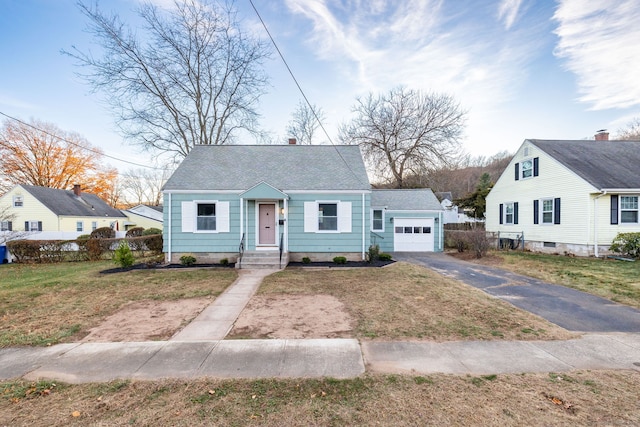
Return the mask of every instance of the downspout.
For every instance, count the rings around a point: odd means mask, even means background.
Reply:
[[[284,198],[283,200],[284,214],[284,248],[285,252],[289,253],[288,244],[288,198]]]
[[[243,221],[244,217],[244,200],[241,196],[240,199],[240,225],[239,236],[241,241],[243,236],[244,230],[244,225]]]
[[[607,194],[607,190],[601,190],[601,194],[600,194],[594,198],[594,251],[594,255],[597,259],[599,256],[598,238],[597,227],[597,200]]]
[[[362,260],[366,259],[365,255],[366,247],[365,239],[366,239],[365,215],[365,194],[363,191],[362,196]]]
[[[168,193],[169,203],[168,202],[169,207],[168,214],[168,258],[169,263],[171,263],[172,255],[172,200],[172,193]]]
[[[444,250],[443,243],[444,235],[443,212],[439,210],[438,214],[439,220],[439,224],[438,229],[440,240],[439,244],[439,248],[442,253]]]

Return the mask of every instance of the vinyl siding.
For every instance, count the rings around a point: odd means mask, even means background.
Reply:
[[[0,198],[0,211],[8,206],[10,214],[16,214],[13,220],[13,231],[24,231],[24,225],[25,221],[41,221],[43,231],[68,231],[59,229],[58,217],[28,192],[18,186],[13,188],[7,193]],[[13,205],[13,197],[17,195],[22,196],[23,200],[23,206],[14,208]]]
[[[487,197],[486,229],[491,232],[514,233],[523,232],[526,241],[545,241],[572,244],[589,244],[592,233],[592,218],[593,204],[590,194],[596,191],[593,187],[557,161],[529,143],[525,143],[520,148]],[[539,218],[540,224],[534,224],[533,201],[547,198],[561,198],[560,224],[542,224],[542,214]],[[514,172],[517,163],[532,157],[538,157],[539,176],[516,180]],[[500,204],[518,202],[518,225],[499,224]],[[529,156],[524,156],[524,149],[529,148]]]

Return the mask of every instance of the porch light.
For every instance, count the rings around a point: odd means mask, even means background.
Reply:
[[[280,210],[281,215],[285,216],[284,215],[285,213],[285,209],[283,206]]]

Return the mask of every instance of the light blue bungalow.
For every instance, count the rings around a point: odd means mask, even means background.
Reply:
[[[398,233],[390,233],[394,229],[373,231],[373,216],[378,215],[372,208],[372,191],[358,146],[290,145],[219,145],[195,146],[164,186],[164,251],[167,262],[177,263],[182,255],[191,254],[200,262],[218,262],[225,258],[230,262],[241,262],[243,267],[285,264],[289,261],[300,261],[306,256],[312,261],[326,261],[342,255],[349,260],[363,260],[373,239],[378,239],[384,251],[398,249],[393,242]],[[407,213],[395,204],[381,204],[384,226],[389,221],[403,222],[402,215],[412,220],[422,216],[430,220],[430,225],[421,225],[436,241],[440,240],[441,219],[436,220],[430,209],[413,209],[421,206],[410,204]],[[437,242],[434,246],[400,245],[401,250],[442,250]],[[432,190],[402,190],[406,200],[411,200],[411,193],[420,198]],[[417,237],[417,233],[400,233],[402,238]]]

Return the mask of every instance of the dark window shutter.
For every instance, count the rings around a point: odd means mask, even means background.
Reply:
[[[533,216],[533,223],[535,224],[539,224],[539,200],[534,200],[533,203],[533,211],[534,209]]]
[[[560,198],[555,198],[554,201],[554,224],[560,224],[561,207]]]
[[[29,231],[29,221],[25,221],[25,226],[24,230],[27,231]]]
[[[501,204],[499,206],[499,223],[502,224],[503,224],[503,214],[504,206],[505,205]]]
[[[38,221],[38,231],[42,231],[42,222],[40,221]]]
[[[12,221],[8,221],[8,231],[12,231]]]
[[[516,163],[515,166],[515,180],[519,180],[519,163]]]
[[[514,224],[518,224],[518,202],[515,202],[514,205],[514,209],[513,207],[514,213],[514,217],[513,222]]]
[[[539,175],[539,158],[537,157],[533,159],[533,176],[535,177]]]
[[[613,225],[618,224],[618,195],[612,195],[611,198],[611,214],[610,223]]]

